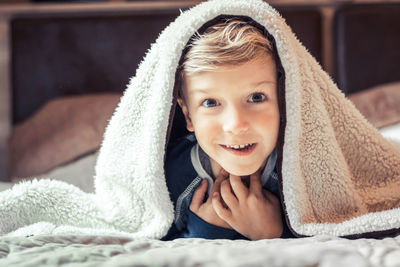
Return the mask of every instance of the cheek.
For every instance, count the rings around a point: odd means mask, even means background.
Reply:
[[[211,118],[203,116],[197,116],[192,119],[195,133],[196,135],[197,140],[201,143],[205,141],[212,140],[217,136],[220,131],[221,127],[221,126],[216,119]]]
[[[277,111],[273,111],[275,112],[267,112],[263,114],[259,114],[259,116],[256,116],[256,124],[258,129],[265,135],[272,137],[278,136],[280,118],[279,116],[279,112]]]

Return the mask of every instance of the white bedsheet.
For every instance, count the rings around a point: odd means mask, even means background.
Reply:
[[[324,267],[349,266],[353,267],[372,266],[400,266],[400,237],[394,238],[386,238],[382,240],[368,239],[349,240],[327,236],[317,236],[309,238],[289,239],[278,239],[255,241],[234,240],[177,239],[173,241],[145,240],[134,240],[126,238],[103,236],[36,236],[27,238],[17,237],[0,238],[0,266],[52,266],[64,264],[68,266],[187,266],[227,266],[231,267],[240,266],[315,266]]]
[[[379,130],[383,137],[396,140],[399,142],[400,142],[400,123],[396,123],[398,124],[391,125],[384,128],[382,128]]]
[[[86,192],[94,192],[94,182],[93,178],[95,174],[94,168],[98,155],[98,150],[96,152],[89,154],[67,164],[56,168],[46,173],[33,177],[38,179],[47,178],[64,181],[74,185]],[[0,182],[0,191],[2,191],[11,188],[15,183],[4,182]]]

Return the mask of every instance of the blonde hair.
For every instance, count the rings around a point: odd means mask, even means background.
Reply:
[[[244,21],[233,18],[207,28],[203,34],[196,34],[189,45],[188,50],[183,59],[181,77],[188,76],[201,72],[215,70],[218,66],[246,63],[260,56],[272,55],[272,45],[264,34],[257,28]]]

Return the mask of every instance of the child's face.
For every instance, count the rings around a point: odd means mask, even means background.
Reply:
[[[213,169],[214,175],[222,168],[232,174],[240,176],[249,175],[264,167],[268,157],[275,147],[278,135],[280,115],[279,114],[276,84],[276,69],[275,64],[271,56],[265,56],[237,66],[226,66],[220,67],[213,71],[198,73],[184,79],[184,101],[177,99],[185,116],[188,130],[193,131],[201,148],[207,153],[210,158]],[[241,146],[251,144],[251,146],[238,150],[227,146]]]

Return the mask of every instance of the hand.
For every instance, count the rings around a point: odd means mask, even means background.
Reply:
[[[228,223],[233,229],[252,240],[256,240],[270,238],[277,238],[281,236],[283,229],[280,205],[278,198],[268,191],[262,189],[260,178],[260,173],[256,172],[250,176],[250,184],[249,188],[246,187],[239,176],[232,175],[221,183],[220,194],[214,191],[212,197],[212,203],[215,211],[220,218]],[[224,207],[221,201],[221,195],[223,200],[226,204],[227,208]]]
[[[211,190],[210,195],[206,202],[203,202],[208,186],[207,187],[208,183],[207,179],[203,179],[202,183],[196,190],[193,196],[192,201],[189,208],[194,213],[202,219],[207,222],[214,225],[222,227],[231,229],[231,226],[217,215],[213,207],[212,202],[212,196],[214,192],[218,192],[220,190],[220,186],[222,181],[227,179],[229,174],[223,169],[222,168],[215,180],[214,184]]]

